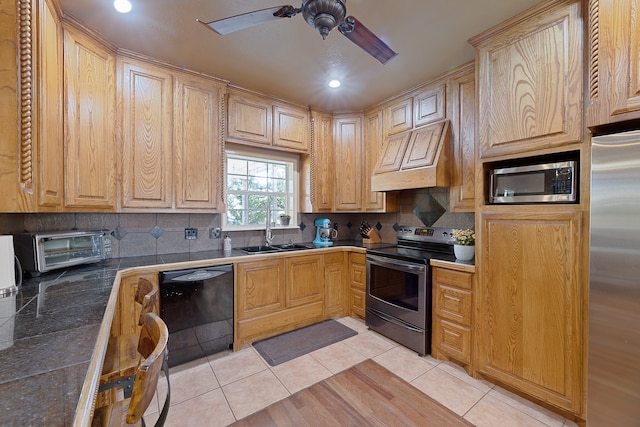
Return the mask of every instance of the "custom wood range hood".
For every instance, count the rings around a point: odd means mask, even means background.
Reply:
[[[371,191],[389,191],[430,187],[445,187],[449,186],[451,141],[451,126],[449,120],[444,120],[427,126],[387,137],[383,151],[377,163],[371,181]]]

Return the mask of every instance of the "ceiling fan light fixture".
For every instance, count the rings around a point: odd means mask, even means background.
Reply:
[[[324,40],[331,30],[343,22],[346,15],[346,0],[308,0],[303,3],[301,10],[304,18],[307,23],[319,32]]]

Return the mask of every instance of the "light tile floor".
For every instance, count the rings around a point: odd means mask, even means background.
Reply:
[[[367,359],[372,359],[478,427],[520,426],[543,427],[577,426],[575,423],[488,382],[473,379],[460,367],[452,363],[436,360],[429,356],[423,357],[368,329],[362,320],[348,317],[338,320],[357,331],[358,335],[271,368],[251,345],[237,352],[225,352],[197,360],[172,368],[170,372],[171,390],[171,404],[166,425],[180,427],[226,426],[257,411]],[[145,415],[146,425],[153,425],[158,417],[159,401],[163,403],[166,392],[166,381],[161,377],[157,395]]]

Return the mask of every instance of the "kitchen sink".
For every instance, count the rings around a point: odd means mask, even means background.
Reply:
[[[265,245],[252,246],[237,248],[236,249],[246,254],[255,254],[268,253],[289,251],[309,249],[312,249],[312,246],[307,245],[303,244],[292,244],[284,244],[267,246]]]
[[[274,245],[272,246],[283,250],[295,250],[310,249],[314,248],[312,246],[304,244],[299,244],[289,243],[291,244],[286,244]]]

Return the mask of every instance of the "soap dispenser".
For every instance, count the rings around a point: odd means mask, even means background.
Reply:
[[[231,239],[228,234],[227,234],[223,240],[223,247],[224,251],[231,251],[232,249],[232,243]]]

